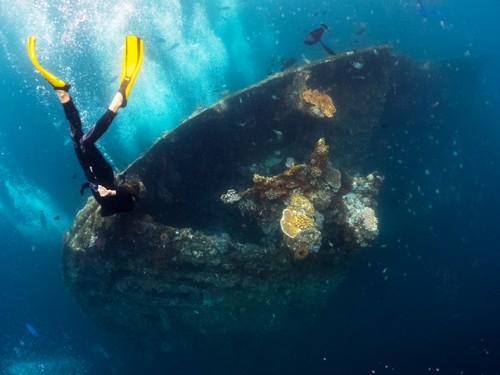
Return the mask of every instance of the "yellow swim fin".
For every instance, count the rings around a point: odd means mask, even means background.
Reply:
[[[122,107],[125,107],[131,90],[142,65],[144,48],[142,39],[134,35],[127,35],[125,39],[124,51],[123,55],[122,68],[120,76],[120,87],[119,91],[123,94],[123,102]]]
[[[32,63],[38,72],[52,85],[54,89],[68,91],[71,86],[61,79],[57,77],[42,67],[38,61],[36,53],[36,38],[33,36],[29,36],[27,42],[28,55]]]

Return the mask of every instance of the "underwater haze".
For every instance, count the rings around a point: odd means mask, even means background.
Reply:
[[[81,0],[0,0],[0,105],[2,117],[0,133],[0,374],[135,374],[139,373],[178,374],[500,374],[500,140],[499,1],[490,0],[320,0],[261,0],[125,0],[120,2]],[[338,53],[383,45],[420,63],[466,64],[463,80],[447,88],[467,104],[438,123],[429,118],[411,131],[386,131],[387,156],[381,161],[385,179],[379,202],[380,237],[369,247],[360,249],[348,259],[340,285],[328,298],[328,311],[321,311],[308,333],[296,338],[293,348],[260,341],[260,351],[247,352],[244,339],[231,355],[221,355],[215,347],[201,354],[194,350],[177,361],[168,363],[160,356],[141,352],[131,341],[117,345],[108,332],[83,313],[64,285],[61,268],[62,238],[87,200],[78,192],[85,179],[74,153],[64,115],[51,88],[34,69],[27,56],[26,37],[36,34],[39,62],[71,84],[71,93],[87,128],[100,117],[118,87],[124,35],[134,32],[145,40],[144,62],[125,110],[121,111],[98,146],[117,170],[122,170],[148,150],[157,138],[167,133],[194,112],[282,70],[287,59],[297,66],[327,57],[320,45],[304,45],[304,36],[322,23],[329,25],[323,40]],[[419,117],[407,117],[404,106],[386,122],[419,122]]]

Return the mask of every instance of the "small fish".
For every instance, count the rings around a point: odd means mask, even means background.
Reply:
[[[178,46],[181,44],[177,42],[175,43],[168,48],[167,47],[167,51],[171,51],[178,47]]]
[[[221,86],[214,89],[213,92],[219,94],[226,92],[228,93],[229,91],[226,84],[225,84],[221,85]]]
[[[108,353],[105,349],[105,348],[100,345],[94,345],[91,349],[92,352],[98,355],[107,360],[111,359],[110,358],[110,356]]]
[[[223,6],[218,8],[220,9],[218,10],[225,10],[223,11],[228,10],[232,9],[231,8],[230,6]]]
[[[247,125],[248,121],[241,121],[243,122],[239,122],[236,124],[240,127],[245,127]]]
[[[40,224],[43,229],[46,229],[47,227],[47,220],[45,214],[43,210],[40,210],[40,215],[39,220],[40,218]]]
[[[360,23],[360,25],[355,33],[356,36],[360,36],[364,34],[366,30],[367,27],[365,23]]]
[[[73,180],[77,178],[77,174],[75,173],[73,173],[71,177],[72,180],[73,178]]]
[[[156,40],[157,43],[165,43],[166,41],[165,39],[161,37],[157,37]]]
[[[53,220],[57,221],[60,220],[60,216],[59,215],[55,215],[57,216],[54,216]]]
[[[312,61],[307,58],[302,54],[301,56],[303,60],[306,64],[310,64],[311,62]]]
[[[30,324],[29,323],[25,323],[25,327],[29,334],[33,337],[38,338],[40,336],[36,329]]]
[[[281,62],[281,70],[285,70],[291,67],[297,63],[297,59],[295,58],[283,58],[285,59],[281,59],[280,64]]]
[[[364,67],[364,63],[356,61],[354,61],[353,63],[352,61],[352,65],[355,69],[360,70]]]

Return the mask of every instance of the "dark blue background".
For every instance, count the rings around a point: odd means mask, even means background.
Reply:
[[[435,11],[424,21],[413,1],[372,2],[368,1],[308,3],[298,0],[269,2],[235,1],[226,15],[232,27],[220,26],[222,2],[203,2],[200,6],[223,44],[227,46],[221,84],[232,90],[252,83],[276,68],[274,57],[322,58],[321,50],[306,48],[302,43],[303,33],[325,20],[334,31],[327,38],[338,50],[389,42],[397,51],[421,60],[466,59],[474,66],[474,77],[464,77],[464,85],[455,82],[453,87],[468,105],[441,114],[439,123],[420,119],[426,126],[412,128],[407,133],[395,127],[385,135],[392,148],[381,161],[386,179],[380,197],[380,237],[375,247],[364,249],[350,259],[343,282],[331,298],[329,307],[309,334],[295,339],[302,344],[293,348],[262,345],[261,352],[245,353],[245,344],[228,357],[199,358],[202,365],[196,365],[197,352],[175,364],[166,364],[171,373],[257,373],[392,374],[500,374],[500,229],[498,224],[500,180],[500,115],[497,26],[500,5],[486,0],[480,3],[436,1],[422,2]],[[55,100],[48,94],[40,94],[33,83],[35,76],[24,55],[22,24],[4,0],[0,0],[0,9],[7,20],[0,28],[1,64],[0,91],[2,122],[0,130],[0,196],[0,369],[4,370],[14,362],[62,357],[79,358],[92,374],[136,372],[146,366],[140,353],[119,348],[83,315],[64,288],[61,276],[60,248],[63,227],[57,223],[44,230],[38,225],[38,209],[30,198],[31,188],[44,193],[47,212],[60,214],[68,223],[83,202],[77,192],[82,178],[70,147],[64,144],[67,132]],[[181,104],[164,114],[149,112],[147,108],[130,108],[131,113],[143,110],[150,130],[127,151],[114,143],[127,144],[127,128],[142,126],[132,115],[116,121],[121,130],[112,129],[104,145],[118,167],[123,167],[149,145],[155,137],[196,108],[218,99],[213,89],[182,82],[182,74],[172,89]],[[82,35],[81,45],[90,50],[92,62],[76,74],[82,92],[93,98],[87,102],[106,102],[112,92],[86,76],[99,65],[98,55],[92,56],[91,43]],[[154,21],[134,25],[148,37],[149,62],[181,71],[165,52],[169,46],[155,40]],[[28,198],[13,202],[5,191],[8,182],[27,185],[28,189],[18,192]],[[204,45],[203,37],[187,26],[182,32]],[[140,100],[140,88],[149,85],[147,69],[134,95]],[[355,37],[358,22],[367,22],[366,35]],[[31,337],[25,327],[26,322],[35,327],[41,337]],[[185,19],[193,17],[194,9],[187,5],[183,9]],[[81,52],[69,58],[71,64],[81,63]],[[201,77],[210,77],[211,71],[200,66]],[[91,109],[88,118],[96,118],[101,109]],[[155,86],[169,86],[169,81],[154,81]],[[233,45],[245,46],[243,57]],[[52,15],[53,25],[66,22]],[[438,25],[444,18],[447,28]]]

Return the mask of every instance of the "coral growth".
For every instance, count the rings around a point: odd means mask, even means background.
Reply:
[[[317,141],[308,164],[294,164],[278,175],[270,177],[254,175],[252,186],[239,194],[231,189],[220,197],[224,203],[236,203],[244,217],[254,218],[264,233],[269,234],[281,232],[285,244],[293,251],[295,258],[302,259],[312,252],[318,251],[322,236],[320,231],[325,217],[316,210],[330,211],[336,195],[341,186],[341,173],[330,165],[328,158],[329,148],[324,138]]]
[[[288,199],[294,193],[300,193],[307,197],[315,205],[319,203],[319,197],[316,193],[325,189],[335,193],[341,186],[341,173],[329,165],[328,156],[329,148],[325,141],[322,137],[317,142],[311,156],[309,164],[294,164],[280,174],[270,177],[261,176],[256,174],[253,178],[253,186],[238,195],[244,198],[249,198],[259,201],[270,201],[277,200],[281,202]]]
[[[295,193],[291,195],[287,208],[283,209],[280,225],[285,245],[292,250],[296,259],[301,260],[305,258],[312,252],[319,250],[321,239],[321,233],[317,228],[314,218],[315,210],[313,205],[303,194]]]
[[[374,210],[375,198],[382,180],[379,175],[373,174],[363,177],[346,178],[343,185],[340,171],[332,167],[329,161],[329,147],[323,137],[316,142],[308,164],[294,164],[279,174],[271,177],[254,175],[252,186],[242,192],[231,189],[220,197],[223,202],[229,204],[236,204],[243,216],[256,222],[266,235],[275,236],[280,235],[285,245],[292,250],[295,259],[302,259],[319,250],[324,235],[336,236],[340,235],[348,242],[358,246],[366,246],[378,235],[378,221]],[[334,242],[340,242],[339,238],[329,238]]]
[[[302,98],[304,101],[312,106],[310,110],[312,114],[318,117],[325,117],[332,118],[336,111],[336,108],[331,97],[327,94],[323,93],[316,89],[312,90],[308,89],[302,92]]]
[[[378,220],[373,209],[370,207],[365,207],[361,212],[361,214],[362,224],[365,229],[370,232],[377,232],[378,230]]]
[[[285,244],[293,251],[293,254],[296,259],[302,259],[311,253],[317,253],[320,249],[322,237],[322,233],[316,227],[312,227],[300,231],[298,235],[293,240],[293,241],[285,237],[284,240]]]
[[[300,260],[302,260],[306,258],[309,254],[309,250],[307,246],[308,245],[301,245],[294,251],[294,255],[295,259]]]
[[[289,203],[288,208],[292,210],[303,214],[307,216],[312,218],[314,214],[314,207],[310,200],[308,199],[303,195],[298,193],[295,193],[291,195]]]
[[[285,208],[282,213],[280,224],[282,232],[288,237],[294,239],[303,230],[314,227],[314,221],[312,217],[302,213],[289,208]]]
[[[229,204],[235,203],[239,201],[241,198],[241,197],[234,189],[230,189],[224,194],[222,194],[220,198],[224,203]]]
[[[347,238],[353,241],[363,247],[368,246],[370,241],[374,240],[378,234],[378,220],[372,207],[375,205],[375,197],[383,180],[380,175],[374,173],[364,177],[354,177],[352,183],[352,191],[344,195],[342,199],[345,225],[347,229]]]

